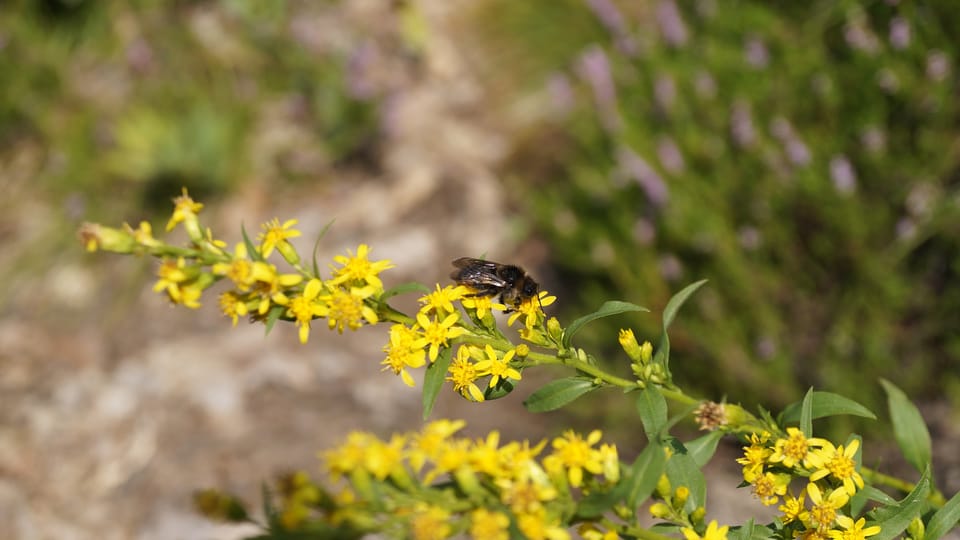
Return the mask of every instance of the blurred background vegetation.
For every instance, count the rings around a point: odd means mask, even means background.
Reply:
[[[500,171],[519,228],[546,245],[564,318],[591,310],[607,299],[622,298],[660,310],[672,293],[698,278],[710,280],[674,327],[674,370],[683,383],[713,398],[730,397],[775,408],[798,398],[808,386],[838,391],[876,408],[880,402],[876,377],[894,378],[910,395],[949,400],[960,409],[960,136],[957,65],[960,12],[950,0],[809,2],[625,0],[477,0],[465,14],[474,58],[488,81],[489,114],[508,126],[509,157]],[[63,249],[78,219],[139,219],[144,210],[163,212],[182,185],[201,198],[241,189],[255,177],[277,182],[334,182],[339,165],[354,163],[376,166],[384,123],[382,98],[358,72],[366,53],[330,22],[320,43],[299,30],[324,18],[305,18],[338,2],[11,0],[0,10],[0,179],[2,216],[14,216],[27,192],[53,202],[60,211],[44,220],[48,250]],[[413,62],[418,44],[417,1],[392,1]],[[614,342],[616,327],[597,324],[589,337],[598,348]],[[25,233],[26,224],[0,216],[0,232],[9,238]],[[637,335],[655,336],[658,317],[647,317]],[[8,281],[18,269],[11,263],[0,277]],[[605,350],[610,360],[627,364],[614,349]]]

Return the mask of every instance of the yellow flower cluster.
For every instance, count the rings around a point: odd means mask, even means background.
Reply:
[[[298,221],[292,219],[281,223],[278,218],[264,223],[256,245],[246,239],[228,252],[225,242],[214,239],[211,230],[201,227],[198,214],[204,205],[193,200],[184,188],[182,194],[174,199],[174,211],[166,226],[168,232],[182,225],[191,241],[191,247],[170,246],[154,238],[149,224],[143,221],[137,230],[127,226],[117,229],[87,223],[80,231],[81,239],[89,251],[100,249],[121,253],[148,254],[162,258],[154,290],[165,294],[175,304],[198,309],[203,292],[219,281],[228,280],[234,287],[218,296],[220,309],[235,325],[241,317],[251,316],[254,320],[267,321],[282,318],[295,322],[299,329],[300,342],[308,341],[311,320],[326,317],[329,328],[342,332],[347,328],[354,330],[366,323],[373,324],[381,320],[377,313],[378,299],[384,292],[379,273],[394,266],[387,260],[369,261],[369,247],[361,243],[354,254],[335,256],[331,279],[326,280],[302,267],[300,257],[290,240],[302,234],[294,228]],[[296,272],[282,273],[267,260],[276,251]]]
[[[483,385],[490,390],[508,379],[521,380],[521,374],[515,363],[518,357],[523,358],[530,349],[524,345],[513,347],[503,340],[498,340],[498,349],[490,344],[496,333],[492,310],[514,311],[507,322],[511,324],[522,317],[525,325],[521,338],[542,330],[545,316],[540,306],[552,304],[557,299],[543,291],[536,297],[525,299],[513,310],[462,285],[449,285],[442,287],[438,284],[433,291],[419,299],[421,306],[412,325],[396,324],[392,326],[388,343],[383,349],[387,357],[382,361],[383,369],[392,371],[411,387],[415,386],[415,381],[408,370],[423,367],[427,361],[436,362],[441,350],[451,347],[454,340],[463,336],[476,338],[482,345],[464,344],[459,346],[448,369],[446,380],[452,382],[455,390],[465,398],[478,402],[484,400],[484,391],[478,383],[480,379],[490,377]],[[462,305],[471,320],[465,319],[455,303]]]
[[[769,433],[751,435],[749,445],[744,447],[743,457],[736,459],[742,466],[743,479],[751,485],[754,493],[766,506],[776,505],[783,497],[783,503],[778,508],[783,513],[780,519],[783,524],[794,529],[795,536],[807,538],[833,538],[837,540],[860,540],[880,532],[880,526],[865,527],[866,521],[863,517],[854,522],[853,517],[844,514],[851,496],[864,487],[864,481],[858,470],[856,456],[860,446],[859,439],[853,439],[845,446],[837,446],[822,438],[807,437],[796,427],[788,427],[784,436],[773,439]],[[792,478],[803,478],[806,483],[796,496],[788,492]],[[809,496],[810,504],[805,503]]]
[[[356,499],[348,505],[334,506],[338,516],[350,516],[350,524],[358,528],[378,520],[377,511],[387,512],[405,528],[400,535],[416,539],[446,538],[458,534],[477,539],[508,539],[512,525],[527,538],[560,540],[571,538],[563,523],[569,516],[563,515],[581,493],[609,489],[620,480],[620,467],[616,447],[609,444],[600,445],[601,433],[595,430],[585,438],[569,430],[551,442],[552,452],[540,458],[547,446],[547,440],[533,445],[528,441],[501,444],[498,431],[490,432],[485,438],[475,440],[455,436],[466,424],[460,420],[439,420],[426,425],[421,432],[394,435],[387,441],[365,432],[351,432],[344,444],[323,453],[324,471],[334,479],[347,479]],[[296,515],[298,524],[307,522],[303,512],[314,501],[321,501],[301,485],[297,492],[307,494],[289,498],[297,507],[293,512],[283,508],[282,515]],[[333,505],[329,500],[313,506],[312,519],[326,521]]]

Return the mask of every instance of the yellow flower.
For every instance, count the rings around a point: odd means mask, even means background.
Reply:
[[[279,304],[287,306],[287,316],[294,318],[299,329],[299,338],[301,343],[307,343],[309,334],[310,322],[315,318],[325,316],[330,312],[328,306],[317,299],[323,287],[322,282],[314,278],[307,283],[301,295],[288,300],[285,296],[279,299]]]
[[[248,253],[244,243],[238,243],[235,247],[233,258],[228,262],[222,262],[213,264],[211,269],[214,274],[220,276],[225,276],[231,280],[237,287],[240,291],[245,292],[249,290],[255,282],[254,267],[252,263],[248,258]]]
[[[541,509],[536,512],[517,514],[517,526],[525,539],[532,540],[569,540],[570,536],[569,532],[559,524],[559,518],[551,517],[543,510]]]
[[[445,380],[453,382],[455,391],[459,392],[464,398],[471,399],[478,402],[484,401],[484,394],[474,382],[483,375],[477,371],[475,364],[470,361],[468,348],[464,346],[458,349],[457,356],[451,364],[448,370],[449,375]]]
[[[414,540],[441,540],[449,537],[452,531],[450,524],[450,515],[448,511],[442,508],[435,506],[428,506],[421,502],[422,507],[416,510],[410,522],[411,536]]]
[[[449,285],[441,289],[438,283],[435,291],[420,298],[419,301],[423,306],[420,311],[426,313],[433,312],[439,314],[447,314],[455,311],[453,302],[461,299],[468,289],[462,286],[453,286]]]
[[[275,266],[261,261],[253,261],[252,266],[252,275],[255,281],[253,288],[254,296],[259,298],[257,313],[264,316],[269,310],[271,301],[280,305],[288,305],[288,300],[285,294],[285,290],[300,284],[304,278],[298,274],[278,274]]]
[[[421,347],[429,346],[429,352],[428,356],[431,362],[435,361],[439,353],[439,347],[447,347],[449,339],[453,339],[467,333],[466,329],[459,326],[453,327],[460,319],[459,313],[452,313],[441,321],[437,318],[431,319],[426,315],[418,312],[417,317],[418,324],[423,331],[423,336],[417,341],[417,345]]]
[[[233,291],[228,291],[221,294],[219,298],[220,309],[224,315],[231,318],[233,326],[236,326],[239,318],[248,314],[248,308],[243,298],[238,295]]]
[[[584,469],[593,474],[601,474],[604,470],[604,459],[598,450],[591,447],[602,439],[602,432],[598,430],[591,431],[586,440],[572,430],[568,430],[560,437],[554,439],[552,443],[554,452],[544,459],[544,466],[549,470],[556,470],[561,467],[566,469],[569,482],[574,488],[582,485]]]
[[[691,528],[683,528],[681,531],[687,540],[726,540],[729,526],[725,526],[719,527],[717,520],[712,520],[708,525],[704,534],[701,537],[696,531]]]
[[[761,501],[766,506],[770,506],[776,504],[781,496],[785,494],[790,481],[790,474],[776,474],[767,472],[757,478],[753,483],[753,492]]]
[[[796,498],[791,495],[784,495],[784,503],[777,508],[784,514],[780,521],[785,525],[795,521],[802,521],[806,512],[805,504],[806,492],[804,488]]]
[[[470,535],[473,540],[509,540],[510,536],[508,530],[510,521],[507,515],[500,512],[493,512],[484,508],[478,508],[470,513]]]
[[[387,353],[386,359],[380,363],[384,366],[383,370],[392,370],[395,374],[400,375],[404,383],[410,387],[415,386],[415,381],[406,368],[419,368],[425,364],[425,352],[423,348],[415,345],[418,335],[416,331],[402,324],[394,324],[390,330],[390,342],[382,350]]]
[[[493,297],[477,294],[470,294],[468,289],[467,294],[461,299],[461,304],[466,308],[475,310],[476,314],[476,318],[481,320],[495,308],[501,310],[505,310],[506,306],[500,303],[494,301]]]
[[[439,476],[445,474],[454,472],[463,467],[468,463],[469,458],[470,442],[465,439],[451,439],[440,447],[436,456],[433,470],[424,477],[424,484],[430,484]]]
[[[363,466],[368,449],[379,441],[371,433],[354,431],[348,434],[345,442],[338,447],[330,449],[323,453],[326,468],[335,481],[342,476],[346,475]]]
[[[414,471],[419,472],[428,459],[436,459],[449,438],[465,426],[464,420],[437,420],[426,425],[419,435],[415,435],[409,451],[409,461]]]
[[[486,359],[480,361],[475,364],[475,369],[483,375],[492,375],[489,384],[489,388],[494,388],[501,379],[511,378],[515,380],[521,380],[521,375],[519,371],[509,366],[509,362],[515,356],[515,350],[511,350],[505,353],[502,358],[498,357],[497,353],[489,344],[485,346]]]
[[[334,289],[331,294],[323,296],[319,299],[329,306],[327,315],[329,329],[336,328],[341,335],[346,327],[355,330],[361,327],[364,321],[370,324],[376,324],[379,320],[375,311],[363,301],[374,294],[374,288],[369,286],[361,288],[353,287],[348,292],[340,288]]]
[[[348,257],[340,255],[333,257],[343,267],[333,270],[334,277],[330,283],[337,284],[345,283],[356,284],[364,283],[374,287],[378,292],[383,290],[382,282],[377,275],[381,272],[395,266],[388,260],[383,260],[372,262],[367,259],[369,248],[366,244],[360,244],[357,249],[357,253]]]
[[[506,472],[499,448],[498,449],[500,436],[499,432],[494,430],[488,433],[486,439],[478,439],[469,450],[469,463],[473,470],[478,472],[487,474],[493,477],[503,476]]]
[[[556,296],[549,296],[546,291],[540,291],[537,296],[525,299],[516,307],[516,311],[508,318],[508,326],[512,326],[515,321],[521,316],[525,316],[525,327],[531,329],[536,326],[540,318],[544,316],[542,309],[543,306],[549,306],[556,301]]]
[[[772,453],[772,450],[766,446],[767,438],[767,434],[759,435],[755,433],[750,435],[751,446],[743,447],[744,453],[744,457],[735,460],[744,466],[742,470],[744,479],[749,483],[753,483],[763,472],[763,468],[769,457]]]
[[[813,448],[825,446],[823,444],[830,444],[826,440],[818,438],[807,438],[802,431],[794,427],[788,427],[787,430],[788,437],[779,439],[774,443],[774,450],[768,459],[770,463],[781,463],[786,467],[791,468],[799,463],[803,463],[807,467],[809,457]]]
[[[807,492],[813,505],[807,514],[804,523],[808,528],[817,529],[820,533],[825,533],[830,530],[837,516],[837,510],[844,506],[849,500],[849,496],[844,489],[837,489],[833,490],[824,497],[819,488],[816,484],[811,482],[807,486]]]
[[[364,467],[375,477],[380,480],[383,480],[392,474],[397,469],[402,467],[403,452],[406,442],[406,438],[400,435],[394,434],[388,444],[375,438],[367,448],[364,455]]]
[[[863,540],[869,536],[875,535],[881,532],[881,527],[876,525],[864,528],[866,522],[865,518],[861,518],[855,522],[852,518],[845,516],[838,516],[835,521],[846,530],[842,531],[831,530],[828,535],[835,540]]]
[[[547,479],[535,480],[531,474],[524,474],[515,479],[499,478],[495,482],[500,489],[500,498],[502,503],[508,506],[515,515],[537,512],[543,510],[543,503],[557,498],[558,493],[555,487]]]
[[[300,237],[301,231],[291,228],[299,222],[295,219],[290,219],[286,221],[281,225],[278,218],[274,218],[270,221],[260,225],[263,232],[258,235],[258,240],[261,242],[260,247],[260,252],[264,258],[269,257],[275,249],[281,250],[281,254],[292,264],[295,264],[284,251],[292,251],[292,247],[287,239]]]
[[[173,199],[174,205],[174,211],[166,226],[166,231],[170,231],[179,223],[183,222],[191,239],[196,239],[204,237],[199,229],[199,225],[197,219],[197,215],[203,207],[202,203],[196,202],[189,196],[186,188],[184,187],[181,195]]]
[[[856,469],[856,463],[854,459],[861,442],[857,439],[853,439],[845,449],[842,445],[835,448],[831,442],[824,441],[823,447],[815,451],[810,455],[808,460],[810,468],[815,471],[809,476],[811,482],[821,479],[829,475],[843,483],[843,487],[847,494],[852,496],[858,488],[862,489],[864,485],[863,478]]]

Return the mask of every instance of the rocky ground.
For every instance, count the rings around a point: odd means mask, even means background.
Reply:
[[[281,325],[265,338],[262,327],[243,323],[234,328],[217,313],[212,298],[199,311],[175,308],[151,291],[153,264],[102,254],[53,262],[17,281],[0,321],[0,539],[235,539],[251,530],[213,524],[193,514],[189,495],[194,488],[212,486],[238,492],[257,504],[260,483],[275,473],[296,468],[317,471],[316,452],[339,442],[349,430],[362,429],[382,434],[420,427],[419,394],[380,369],[383,328],[368,328],[341,336],[315,328],[308,345],[299,345],[293,328]],[[385,45],[378,49],[378,85],[390,96],[377,168],[338,170],[312,184],[277,191],[267,175],[253,179],[242,191],[208,206],[203,218],[220,236],[239,241],[239,222],[256,223],[275,217],[299,219],[302,252],[310,252],[314,236],[332,219],[337,220],[321,244],[320,261],[367,242],[376,258],[390,258],[398,267],[384,276],[388,283],[445,281],[453,257],[483,253],[506,257],[535,268],[543,253],[538,245],[517,245],[496,169],[510,143],[507,134],[485,118],[485,89],[450,30],[431,33],[421,63],[415,68]],[[550,417],[524,413],[520,402],[529,389],[481,407],[446,394],[437,405],[436,415],[468,418],[470,435],[498,428],[506,438],[539,438],[551,432]],[[727,488],[711,497],[711,514],[731,520],[763,511],[743,490],[735,492],[737,467],[728,459],[712,470],[711,487]],[[457,2],[423,2],[428,23],[435,29],[455,29]],[[358,2],[344,13],[345,20],[370,25],[386,2]],[[44,203],[36,193],[24,210],[24,220]],[[5,235],[7,249],[28,239]]]

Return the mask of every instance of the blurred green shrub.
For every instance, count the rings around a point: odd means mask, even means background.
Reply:
[[[361,152],[375,134],[376,96],[355,86],[349,66],[356,65],[359,36],[346,32],[333,41],[325,26],[336,3],[290,4],[280,0],[254,1],[242,0],[158,2],[154,1],[14,0],[0,10],[0,158],[0,163],[16,162],[18,153],[37,151],[41,154],[32,178],[54,199],[81,195],[91,216],[108,207],[112,215],[123,215],[122,205],[166,207],[170,196],[185,185],[198,194],[225,191],[253,178],[272,181],[321,178],[333,164]]]
[[[686,317],[672,339],[679,379],[703,372],[703,362],[717,367],[709,379],[692,380],[713,397],[734,387],[773,407],[795,400],[807,386],[840,389],[876,408],[876,376],[893,377],[914,396],[960,388],[960,155],[957,62],[960,13],[951,2],[701,2],[584,0],[531,4],[494,0],[486,3],[479,19],[499,55],[521,59],[500,65],[508,72],[515,64],[554,101],[543,122],[519,145],[507,169],[549,247],[564,284],[561,297],[573,314],[619,296],[660,310],[677,285],[706,277],[712,283],[695,299],[700,315]],[[655,336],[657,316],[640,321],[642,332]],[[566,28],[546,24],[542,12],[551,11],[548,19],[579,21]],[[591,327],[608,341],[616,327]]]

